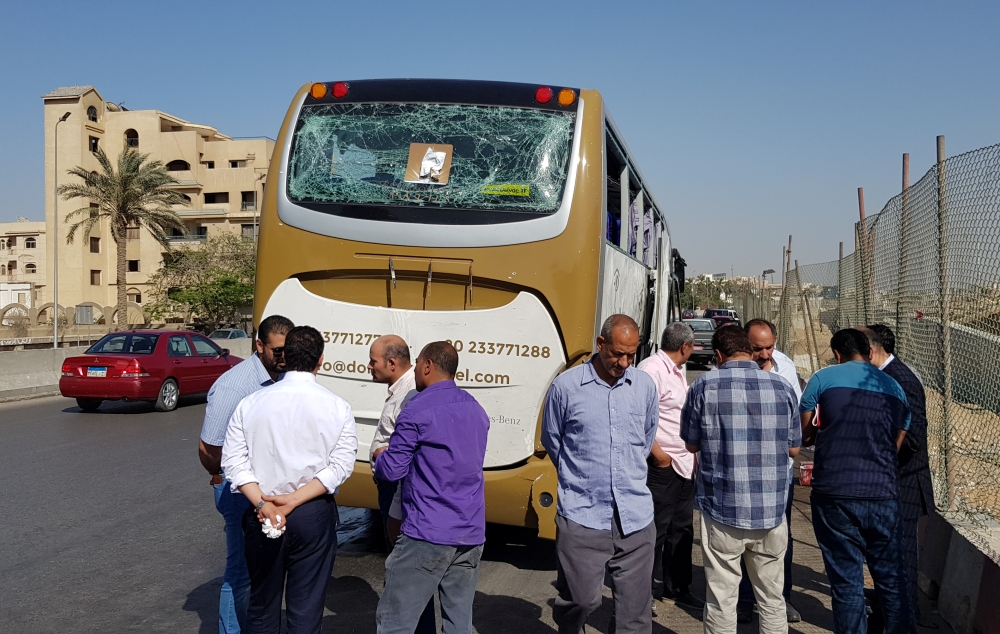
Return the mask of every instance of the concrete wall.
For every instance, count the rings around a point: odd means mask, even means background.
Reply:
[[[0,352],[0,401],[21,398],[58,393],[58,385],[63,360],[68,357],[83,354],[88,347],[66,348]],[[223,347],[228,348],[233,355],[246,359],[252,352],[252,339],[240,339],[223,342]]]

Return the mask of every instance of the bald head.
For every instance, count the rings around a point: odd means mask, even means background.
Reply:
[[[397,335],[390,334],[379,337],[370,346],[370,360],[368,367],[375,382],[389,384],[393,384],[411,368],[409,348],[404,340]]]

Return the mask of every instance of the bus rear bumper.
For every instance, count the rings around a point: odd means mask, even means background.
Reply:
[[[519,467],[485,471],[486,522],[522,527],[537,528],[540,538],[555,539],[555,520],[557,495],[555,467],[550,460],[533,456]],[[377,509],[377,491],[369,463],[358,461],[350,478],[340,487],[336,499],[338,504],[346,506]]]

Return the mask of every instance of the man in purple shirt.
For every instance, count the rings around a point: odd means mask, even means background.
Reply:
[[[487,413],[470,394],[457,388],[453,380],[458,367],[458,353],[450,343],[441,341],[425,345],[414,365],[417,393],[401,411],[387,449],[377,457],[373,471],[377,480],[402,482],[402,503],[404,515],[400,538],[386,561],[386,582],[376,613],[378,634],[412,633],[435,590],[439,592],[445,634],[472,633],[472,607],[485,536],[485,507],[483,471],[489,425]]]

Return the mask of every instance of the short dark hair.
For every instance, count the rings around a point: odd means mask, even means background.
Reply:
[[[271,315],[265,319],[259,324],[257,332],[257,338],[265,345],[269,343],[268,339],[271,333],[282,335],[286,335],[294,326],[293,322],[284,316],[278,315]]]
[[[437,341],[428,344],[424,347],[421,353],[424,359],[432,362],[436,367],[450,376],[454,377],[457,371],[459,362],[458,352],[452,344],[446,341]]]
[[[613,314],[603,322],[600,334],[604,339],[610,341],[614,329],[619,327],[630,328],[634,329],[638,335],[639,329],[638,325],[632,317],[624,314]]]
[[[744,325],[743,330],[747,335],[754,326],[765,326],[769,328],[775,338],[777,338],[777,330],[775,325],[771,322],[762,318],[756,318],[749,321]]]
[[[740,353],[744,353],[748,355],[752,355],[752,350],[750,342],[746,333],[740,328],[733,325],[719,327],[714,333],[712,340],[712,347],[728,358]]]
[[[286,336],[284,347],[284,358],[286,366],[286,371],[297,371],[312,372],[318,364],[324,350],[324,343],[323,338],[319,331],[309,326],[298,326],[289,330]]]
[[[840,330],[834,334],[831,339],[830,346],[833,351],[839,353],[842,359],[850,359],[857,355],[867,358],[870,356],[871,350],[868,338],[865,334],[856,329],[849,328]]]
[[[882,324],[873,324],[866,327],[875,334],[880,344],[885,351],[890,354],[894,354],[895,348],[895,337],[894,333],[889,327]]]
[[[411,360],[409,347],[404,344],[385,344],[383,352],[383,359],[386,361],[393,359],[403,361],[407,364],[409,364]]]

